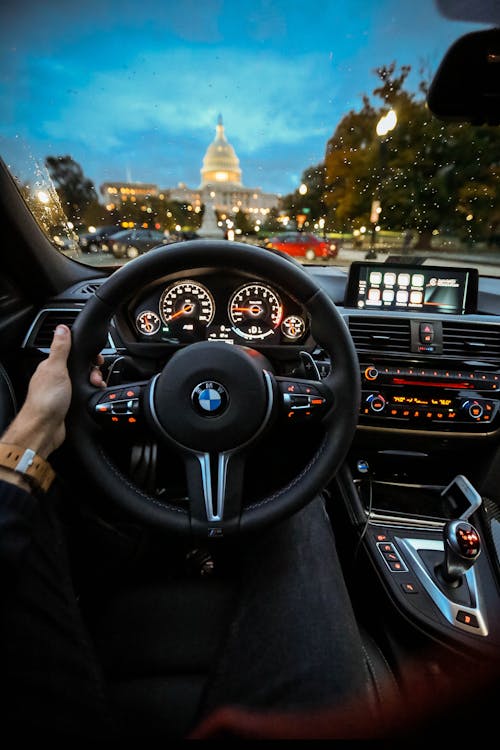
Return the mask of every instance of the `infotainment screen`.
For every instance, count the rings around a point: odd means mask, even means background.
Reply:
[[[358,261],[351,264],[346,292],[345,307],[364,309],[372,311],[385,310],[409,311],[435,313],[463,314],[476,311],[477,303],[478,277],[477,269],[391,263],[374,263]]]

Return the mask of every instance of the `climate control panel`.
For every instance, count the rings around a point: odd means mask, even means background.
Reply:
[[[422,365],[403,365],[396,363],[367,362],[361,364],[362,394],[359,423],[417,429],[477,432],[492,431],[498,427],[500,404],[500,371],[484,370],[472,368],[435,368]]]

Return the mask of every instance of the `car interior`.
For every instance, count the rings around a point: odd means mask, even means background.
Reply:
[[[118,269],[90,267],[57,253],[27,207],[6,163],[0,161],[0,206],[3,274],[0,279],[0,427],[4,428],[19,408],[36,365],[47,355],[55,325],[63,322],[72,328],[73,346],[69,364],[73,387],[66,442],[51,458],[62,492],[72,499],[62,510],[69,540],[75,585],[85,619],[104,664],[115,703],[132,736],[183,737],[192,726],[210,669],[222,641],[235,585],[230,564],[232,546],[295,512],[320,493],[325,497],[347,585],[371,663],[374,685],[390,685],[402,707],[417,682],[440,705],[440,695],[457,689],[457,706],[485,694],[474,679],[484,668],[493,681],[486,684],[487,697],[497,683],[500,646],[500,279],[481,275],[471,266],[427,265],[415,257],[391,256],[383,264],[365,257],[349,267],[303,265],[278,251],[227,240],[192,239],[149,251]],[[500,125],[500,29],[494,28],[465,35],[450,48],[432,81],[427,104],[436,117],[457,122]],[[98,392],[88,384],[88,371],[98,353],[103,354],[106,387]],[[396,300],[392,291],[396,280],[409,291]],[[450,707],[445,703],[440,721],[450,720]]]

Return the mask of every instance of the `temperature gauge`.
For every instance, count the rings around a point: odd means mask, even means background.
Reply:
[[[285,318],[281,325],[281,330],[285,337],[292,340],[297,340],[301,338],[305,331],[305,323],[303,319],[298,316],[293,315]]]
[[[136,326],[139,332],[144,335],[149,336],[153,335],[159,331],[161,323],[160,317],[154,311],[143,311],[136,317]]]

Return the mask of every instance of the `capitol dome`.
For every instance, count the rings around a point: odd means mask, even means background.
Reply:
[[[239,160],[232,145],[227,140],[224,131],[221,114],[219,116],[216,128],[216,136],[213,142],[209,146],[204,157],[201,172],[201,188],[207,185],[218,183],[227,183],[235,185],[241,185],[241,170],[239,164]]]

